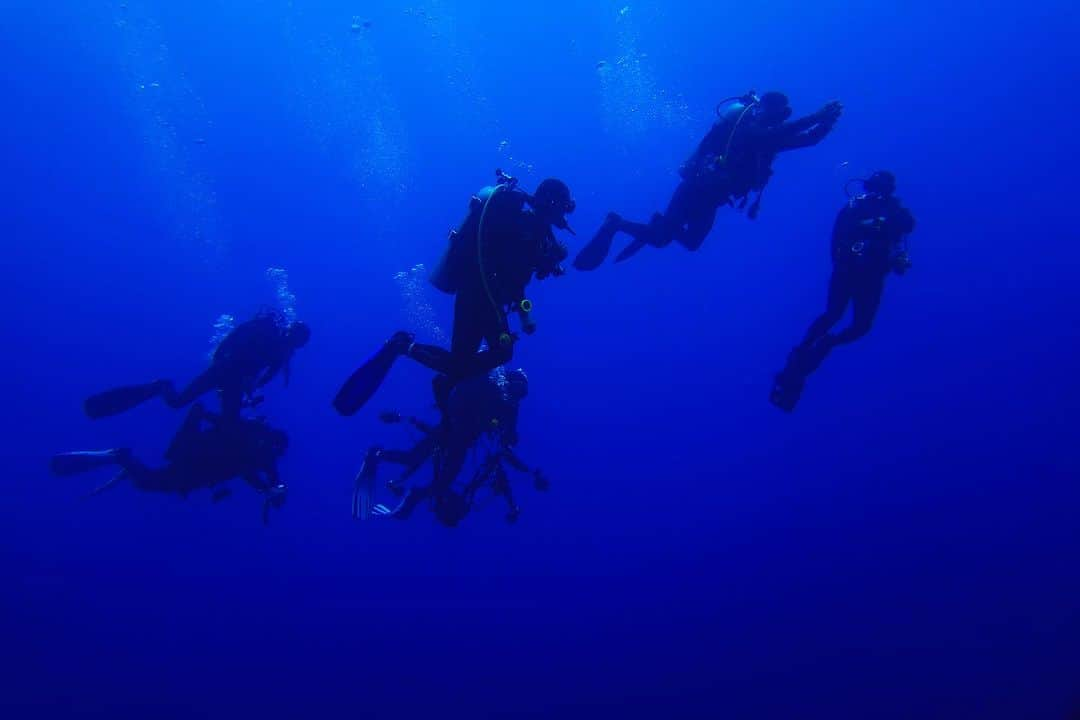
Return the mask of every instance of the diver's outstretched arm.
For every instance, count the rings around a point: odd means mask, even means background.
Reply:
[[[842,113],[843,107],[841,103],[834,101],[826,104],[821,110],[792,122],[785,123],[772,132],[776,151],[779,152],[812,146],[817,144],[829,134]]]
[[[833,128],[833,124],[831,123],[820,123],[816,124],[808,130],[798,133],[783,141],[778,151],[784,151],[810,147],[818,144],[830,133]]]

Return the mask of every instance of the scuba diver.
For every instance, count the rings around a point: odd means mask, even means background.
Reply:
[[[130,480],[137,489],[149,492],[178,494],[183,497],[198,489],[210,489],[215,503],[232,494],[225,484],[235,478],[240,478],[264,497],[263,522],[268,524],[270,508],[280,508],[285,502],[287,487],[278,476],[277,463],[288,447],[288,436],[284,432],[271,427],[261,420],[246,419],[223,421],[222,416],[210,413],[197,402],[189,411],[182,426],[173,438],[164,456],[168,464],[161,467],[150,467],[135,458],[128,448],[62,453],[54,456],[51,463],[52,472],[59,476],[72,476],[111,466],[120,467],[120,472],[89,495],[95,496],[124,480]]]
[[[716,107],[719,118],[692,156],[680,167],[681,180],[664,214],[656,213],[649,223],[630,222],[611,212],[596,235],[574,260],[574,268],[586,271],[598,268],[609,254],[615,235],[620,232],[630,235],[633,241],[615,258],[617,262],[625,261],[647,245],[663,247],[675,240],[691,251],[698,249],[712,229],[718,209],[725,203],[745,209],[751,193],[757,193],[746,214],[751,220],[757,217],[763,192],[773,173],[772,165],[777,153],[815,145],[830,133],[844,109],[840,102],[830,102],[814,114],[789,122],[792,111],[787,96],[778,92],[767,92],[759,98],[752,91],[743,97],[726,99]]]
[[[833,266],[825,312],[812,323],[804,339],[790,354],[786,368],[776,376],[770,400],[786,412],[792,412],[800,397],[807,377],[818,368],[833,348],[856,341],[869,332],[880,304],[886,277],[890,271],[902,276],[911,266],[905,238],[914,230],[915,221],[910,211],[895,197],[896,181],[892,173],[879,170],[862,182],[863,192],[851,198],[837,216],[833,230],[831,251]],[[849,303],[854,307],[851,326],[835,334],[828,333],[841,319]]]
[[[528,378],[522,370],[506,370],[500,367],[483,377],[468,378],[457,386],[450,395],[446,413],[439,425],[431,425],[415,418],[408,420],[421,434],[420,440],[407,450],[387,450],[377,446],[369,450],[355,481],[352,512],[356,519],[366,519],[374,515],[406,520],[423,501],[428,501],[440,523],[450,527],[456,526],[470,511],[480,490],[488,487],[494,496],[505,498],[508,508],[507,521],[513,523],[521,512],[515,501],[505,465],[532,477],[538,490],[547,490],[548,482],[541,470],[530,468],[513,452],[518,440],[517,425],[520,401],[528,394]],[[389,490],[403,498],[394,509],[374,502],[377,468],[384,462],[404,466],[402,476],[388,483]],[[487,439],[486,458],[460,493],[453,485],[464,466],[469,451]],[[433,481],[428,485],[405,488],[406,483],[429,459],[433,465]],[[388,423],[402,422],[398,413],[383,413],[382,420]]]
[[[270,311],[261,313],[233,329],[223,340],[213,354],[210,366],[179,393],[171,380],[163,380],[137,385],[119,387],[90,397],[84,403],[85,412],[92,420],[119,414],[160,396],[172,409],[185,407],[212,390],[217,390],[220,399],[222,414],[227,418],[238,418],[244,404],[255,406],[263,399],[254,394],[281,372],[287,386],[290,375],[290,363],[293,353],[307,344],[310,338],[310,328],[303,322],[289,322],[279,313]]]
[[[553,227],[573,233],[565,217],[577,207],[566,184],[556,179],[543,180],[532,196],[519,187],[515,179],[497,170],[497,185],[483,189],[471,199],[469,211],[461,225],[450,234],[447,250],[429,280],[442,292],[455,295],[453,330],[450,349],[415,342],[412,333],[398,332],[346,381],[334,401],[335,408],[343,415],[353,415],[371,398],[398,357],[407,356],[439,374],[433,383],[438,404],[443,407],[452,388],[465,378],[483,375],[511,360],[517,335],[511,332],[508,317],[515,312],[526,335],[535,332],[531,303],[525,296],[525,288],[534,276],[540,280],[565,273],[561,264],[569,254],[565,246],[554,237]]]

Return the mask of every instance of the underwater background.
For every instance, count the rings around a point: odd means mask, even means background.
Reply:
[[[6,2],[2,29],[0,221],[5,494],[0,505],[0,707],[5,717],[411,717],[1064,718],[1080,711],[1080,592],[1076,426],[1080,248],[1076,222],[1078,11],[1073,2],[627,2],[553,0],[545,3],[142,0]],[[353,522],[347,508],[365,448],[408,439],[375,418],[381,408],[431,416],[429,372],[402,362],[369,410],[345,420],[329,408],[340,382],[396,329],[412,328],[425,340],[446,341],[453,303],[424,280],[474,193],[502,167],[531,189],[548,175],[565,179],[577,198],[575,253],[611,209],[642,218],[666,204],[679,166],[711,124],[716,102],[752,88],[785,90],[799,115],[839,98],[847,111],[821,146],[781,156],[757,222],[728,209],[699,253],[648,248],[628,263],[533,284],[539,332],[518,344],[515,361],[531,374],[531,394],[522,407],[520,454],[552,478],[544,495],[520,482],[521,521],[508,527],[498,506],[479,509],[454,531],[421,514],[409,523]],[[254,495],[242,488],[226,503],[138,494],[128,486],[86,501],[90,480],[49,477],[48,458],[57,451],[125,445],[156,459],[183,416],[156,402],[119,418],[90,424],[80,409],[85,395],[122,382],[194,377],[205,365],[216,323],[278,303],[314,328],[287,390],[275,383],[262,410],[292,437],[282,469],[290,501],[264,529]],[[911,240],[912,272],[889,280],[876,328],[865,340],[839,350],[809,382],[798,410],[789,417],[766,402],[772,376],[825,302],[829,232],[847,179],[888,167],[919,224]]]

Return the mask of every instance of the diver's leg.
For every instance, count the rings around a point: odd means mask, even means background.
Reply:
[[[870,330],[880,304],[884,283],[884,276],[857,276],[849,279],[848,285],[853,307],[853,319],[851,325],[835,335],[828,335],[803,350],[801,362],[801,371],[805,377],[816,371],[835,347],[853,342],[865,336]]]
[[[465,463],[470,445],[465,439],[458,437],[452,437],[443,447],[436,464],[435,476],[431,488],[432,494],[437,495],[449,491],[460,473]]]
[[[458,364],[457,373],[452,379],[456,382],[466,378],[485,375],[499,366],[509,363],[513,357],[513,339],[508,333],[505,325],[500,326],[492,321],[485,335],[487,349],[461,358]]]
[[[458,292],[455,302],[451,347],[449,351],[437,346],[419,343],[414,343],[408,348],[407,356],[438,373],[451,376],[461,375],[461,365],[470,357],[476,354],[484,338],[484,327],[480,318],[486,302],[488,312],[494,316],[496,308],[492,307],[490,301],[481,301],[477,296],[481,291],[463,289]]]
[[[409,453],[402,464],[406,467],[399,479],[390,483],[391,490],[399,488],[401,483],[409,478],[427,461],[433,456],[437,448],[439,437],[435,434],[431,434],[420,441]]]
[[[688,215],[685,228],[680,227],[674,238],[685,248],[692,251],[698,250],[714,227],[718,207],[711,202],[698,205]]]
[[[818,327],[812,327],[811,331],[818,330],[822,334],[814,338],[809,334],[802,345],[796,348],[789,359],[789,366],[794,362],[796,371],[804,379],[816,371],[835,347],[858,339],[869,330],[869,325],[864,318],[868,308],[865,292],[860,279],[847,275],[842,281],[835,295],[830,291],[830,310],[835,314],[830,315],[828,309],[823,321],[820,318]],[[847,305],[853,300],[855,315],[852,326],[835,335],[826,334],[828,329],[838,321]],[[876,308],[876,301],[869,316],[871,321]]]
[[[70,476],[90,472],[99,468],[120,465],[123,454],[130,454],[130,450],[122,449],[111,449],[100,451],[81,451],[56,454],[51,461],[51,471],[57,476]]]
[[[373,513],[382,516],[400,520],[408,519],[412,513],[423,501],[429,497],[429,492],[427,488],[411,488],[395,509],[385,512],[379,512]]]
[[[216,366],[212,366],[196,378],[178,394],[174,386],[170,381],[161,381],[161,396],[169,406],[175,409],[186,407],[203,395],[219,387],[221,378],[221,370]]]
[[[880,305],[884,287],[884,277],[869,276],[858,279],[854,295],[852,324],[831,338],[830,345],[835,346],[851,343],[867,335],[871,329]]]
[[[408,349],[407,356],[422,365],[438,373],[444,374],[451,371],[453,364],[453,357],[449,350],[433,345],[420,343],[415,343]]]
[[[663,216],[659,214],[655,214],[649,223],[643,223],[631,221],[619,217],[614,224],[617,231],[630,235],[633,239],[647,243],[660,244],[663,234],[661,227],[663,220]]]
[[[242,380],[238,378],[235,379],[231,378],[219,386],[218,394],[223,418],[228,419],[235,419],[239,418],[242,410],[244,393]]]
[[[799,401],[808,376],[818,368],[831,349],[827,333],[841,318],[852,297],[853,287],[849,272],[835,268],[829,282],[826,311],[813,322],[802,342],[790,352],[784,369],[775,376],[770,399],[773,404],[788,412],[792,412]]]
[[[655,216],[650,224],[652,236],[649,243],[661,247],[668,244],[674,239],[687,248],[697,250],[713,226],[719,203],[712,202],[711,197],[716,193],[711,193],[699,182],[683,181],[676,189],[664,214]]]
[[[485,336],[485,330],[493,323],[498,323],[502,316],[502,310],[495,306],[482,288],[476,288],[459,292],[455,302],[454,320],[450,350],[455,359],[465,358],[477,352]]]
[[[633,240],[616,258],[615,262],[623,262],[636,254],[647,245],[658,247],[664,247],[683,232],[683,228],[687,224],[691,209],[695,204],[698,191],[695,184],[683,181],[676,188],[665,212],[654,214],[648,224],[630,222],[620,218],[616,229],[631,236]]]
[[[402,466],[408,470],[420,465],[432,456],[436,443],[434,436],[429,436],[423,438],[411,448],[407,450],[381,450],[379,457],[380,461]]]
[[[437,395],[448,392],[454,386],[466,378],[485,375],[495,368],[510,361],[513,355],[513,340],[499,308],[494,307],[489,299],[473,297],[459,306],[455,319],[455,332],[452,347],[452,362],[445,379],[436,378]],[[488,347],[482,351],[478,351],[484,340]]]
[[[204,411],[201,404],[194,404],[186,415],[184,421],[172,438],[164,456],[168,460],[175,462],[186,454],[193,439],[197,437],[204,417]]]
[[[647,225],[623,221],[622,229],[634,239],[615,257],[615,262],[624,262],[649,244],[655,247],[663,247],[669,244],[680,230],[682,221],[657,213]]]
[[[812,323],[799,347],[801,349],[809,348],[823,338],[833,326],[841,320],[846,309],[853,296],[854,289],[850,272],[834,268],[829,284],[827,298],[827,306],[825,312]]]

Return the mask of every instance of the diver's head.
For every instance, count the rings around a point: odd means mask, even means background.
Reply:
[[[286,331],[286,337],[290,348],[294,350],[302,348],[309,342],[311,333],[310,327],[305,323],[301,321],[296,321],[291,324]]]
[[[755,111],[756,115],[760,123],[767,127],[773,127],[781,124],[789,119],[793,112],[788,98],[785,94],[775,91],[763,93]]]
[[[516,403],[528,396],[529,384],[528,376],[522,368],[506,371],[507,394],[510,400]]]
[[[567,185],[563,181],[548,178],[540,183],[530,203],[539,216],[547,223],[564,230],[569,226],[565,216],[573,213],[576,208],[576,204]]]
[[[452,491],[448,491],[438,495],[435,499],[434,510],[437,520],[446,527],[456,527],[468,512],[468,505],[462,496]]]
[[[873,173],[870,177],[863,181],[863,186],[867,193],[888,197],[893,195],[896,190],[896,180],[894,175],[890,171],[881,170]]]

